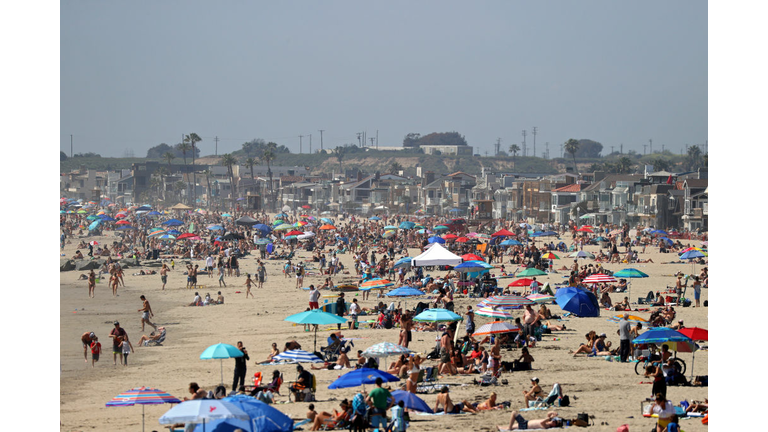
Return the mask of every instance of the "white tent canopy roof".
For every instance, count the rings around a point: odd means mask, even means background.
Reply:
[[[455,266],[462,263],[462,258],[452,253],[443,247],[439,243],[435,243],[420,255],[412,259],[411,264],[413,266],[429,266],[444,265]]]

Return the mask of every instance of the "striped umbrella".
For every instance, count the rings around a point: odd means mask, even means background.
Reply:
[[[525,297],[528,299],[533,301],[538,304],[547,303],[552,302],[555,298],[554,296],[543,294],[532,294],[528,296]]]
[[[519,328],[513,324],[505,321],[495,321],[484,325],[477,329],[477,331],[471,336],[485,336],[493,334],[507,333],[512,332],[519,331]]]
[[[547,252],[540,257],[543,259],[560,259],[558,256],[551,252]]]
[[[633,322],[637,322],[645,324],[649,324],[648,320],[638,316],[633,315],[629,315],[627,319],[627,321]],[[617,323],[624,319],[624,315],[615,315],[607,319],[612,322]]]
[[[490,307],[480,307],[475,313],[476,315],[481,316],[494,318],[499,319],[514,319],[513,315],[509,312],[504,310],[497,310]]]
[[[373,289],[385,289],[383,288],[394,286],[394,283],[387,279],[375,278],[362,283],[360,287],[360,291],[367,291]]]
[[[285,361],[291,363],[314,363],[323,362],[323,360],[312,353],[302,350],[288,350],[290,351],[285,351],[273,357],[274,361]]]
[[[488,298],[479,303],[477,307],[482,307],[489,306],[493,307],[512,308],[518,308],[525,305],[532,305],[535,303],[533,301],[521,296],[513,295],[509,295],[505,296],[493,296]]]
[[[617,280],[611,276],[603,274],[593,274],[584,279],[583,282],[588,284],[592,283],[615,282],[617,282]]]
[[[275,231],[290,230],[294,228],[293,225],[285,223],[279,225],[274,228]]]
[[[132,406],[138,404],[142,405],[142,431],[144,431],[144,405],[150,404],[177,403],[181,403],[182,401],[163,391],[153,388],[140,387],[131,389],[116,396],[110,401],[106,403],[106,407],[125,406]]]

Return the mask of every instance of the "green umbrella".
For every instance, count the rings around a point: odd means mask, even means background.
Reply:
[[[547,273],[543,271],[533,268],[529,268],[515,275],[517,277],[541,276],[547,275]]]
[[[330,324],[339,324],[346,323],[348,319],[329,313],[325,312],[319,309],[315,309],[313,310],[307,311],[295,314],[285,318],[285,321],[293,322],[297,324],[327,325]],[[315,328],[315,351],[317,351],[316,342],[317,344],[317,328]]]
[[[274,228],[275,231],[288,230],[295,228],[290,224],[286,224],[284,223]]]

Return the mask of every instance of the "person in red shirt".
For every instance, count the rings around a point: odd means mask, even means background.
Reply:
[[[98,343],[98,337],[94,335],[90,344],[91,351],[92,357],[92,367],[95,367],[95,362],[99,361],[99,357],[101,352],[101,345],[99,341]]]

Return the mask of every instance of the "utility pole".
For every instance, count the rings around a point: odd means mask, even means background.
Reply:
[[[561,152],[561,158],[564,158],[564,144],[560,144]]]
[[[497,138],[497,141],[495,145],[495,156],[498,156],[499,154],[501,139],[502,138]]]
[[[665,150],[665,146],[663,143],[662,145],[662,152],[663,154]]]
[[[71,145],[70,158],[74,157],[73,156],[73,136],[71,133],[70,137],[71,141]]]
[[[708,154],[708,140],[705,140],[705,145],[704,143],[705,150],[704,154]]]
[[[645,156],[646,152],[647,144],[643,144],[643,147],[644,149],[643,153]]]
[[[620,146],[620,154],[623,154],[623,142]]]
[[[611,154],[613,154],[614,150],[614,146],[611,146]]]
[[[536,157],[536,142],[537,126],[536,128],[534,125],[532,135],[533,133],[533,157]]]
[[[374,145],[374,143],[375,137],[370,137],[369,139],[371,143],[371,147],[375,146]]]
[[[378,134],[379,136],[378,132],[379,132],[377,129],[376,134],[376,150],[378,150],[379,139]]]
[[[549,159],[549,149],[548,147],[549,143],[547,142],[546,141],[545,146],[546,152],[545,159]]]
[[[485,150],[485,156],[488,157],[488,152],[489,151]]]
[[[302,146],[303,148],[302,141],[303,135],[299,135],[300,141],[300,154],[304,153],[303,152],[303,150]]]
[[[522,146],[523,156],[527,156],[526,136],[527,134],[526,129],[522,131],[523,141]]]
[[[362,148],[361,140],[362,134],[363,133],[359,132],[357,133],[358,143],[361,148]]]
[[[312,154],[312,134],[309,134],[309,140],[310,138],[309,145],[309,153]]]
[[[649,139],[650,149],[650,153],[653,154],[653,152],[652,139]]]
[[[321,152],[323,149],[323,134],[324,130],[319,130],[321,138]]]
[[[215,144],[215,156],[219,155],[218,154],[217,150],[218,148],[218,142],[219,140],[217,136],[214,138]]]

